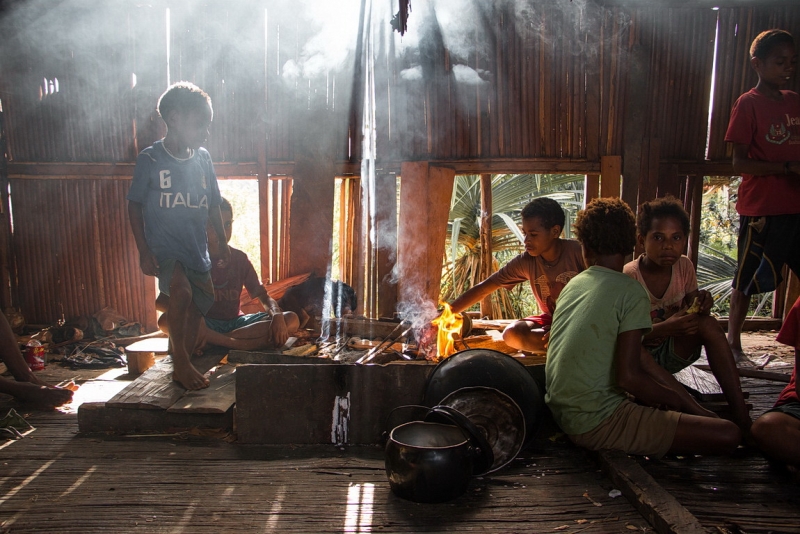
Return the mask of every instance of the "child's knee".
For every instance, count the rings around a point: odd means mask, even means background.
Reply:
[[[699,330],[702,336],[707,339],[707,338],[715,336],[725,336],[724,330],[715,317],[708,315],[700,316],[699,325]]]

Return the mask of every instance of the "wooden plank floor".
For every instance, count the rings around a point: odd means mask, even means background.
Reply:
[[[793,482],[782,467],[770,464],[759,452],[741,447],[735,457],[723,458],[693,456],[689,457],[666,457],[660,460],[640,459],[641,466],[707,527],[733,533],[800,532],[800,484]],[[752,416],[757,417],[772,406],[784,384],[757,379],[742,378],[742,387],[750,392],[749,402],[753,403]]]
[[[27,439],[0,446],[0,532],[453,532],[644,532],[653,530],[626,499],[607,496],[614,485],[600,469],[596,457],[572,446],[546,421],[532,445],[508,467],[490,476],[474,479],[467,494],[451,502],[431,506],[399,500],[390,492],[383,468],[383,456],[380,448],[282,447],[245,446],[215,438],[181,434],[156,437],[126,437],[79,433],[75,414],[25,414],[37,428]],[[742,448],[733,458],[669,457],[660,460],[634,459],[711,532],[800,532],[800,494],[798,486],[756,452]],[[770,407],[784,384],[748,378],[743,379],[755,417]],[[41,375],[54,383],[59,378]]]
[[[549,430],[510,465],[497,473],[474,479],[466,495],[444,504],[417,504],[397,498],[390,491],[383,467],[383,454],[380,448],[292,447],[245,446],[216,439],[182,435],[175,437],[120,437],[76,434],[77,426],[73,415],[35,414],[28,419],[38,428],[28,437],[3,448],[0,478],[0,532],[287,532],[310,533],[345,532],[486,532],[491,533],[554,532],[628,532],[649,530],[648,524],[623,497],[611,498],[608,494],[613,488],[590,455],[558,439],[551,441],[555,434]]]

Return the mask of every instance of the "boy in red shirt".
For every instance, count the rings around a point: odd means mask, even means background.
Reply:
[[[800,276],[800,160],[800,94],[783,89],[795,73],[797,58],[793,37],[786,31],[775,29],[760,33],[750,47],[751,64],[760,78],[755,88],[740,96],[733,108],[725,140],[733,144],[733,170],[742,176],[736,208],[740,216],[738,248],[739,267],[734,278],[727,339],[737,360],[743,357],[740,335],[752,295],[773,291],[782,280],[781,269],[785,263]]]

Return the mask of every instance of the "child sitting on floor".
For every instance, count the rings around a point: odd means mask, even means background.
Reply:
[[[687,245],[690,223],[689,216],[680,202],[671,196],[642,203],[637,219],[637,243],[644,248],[644,254],[623,266],[623,272],[641,283],[649,298],[652,330],[642,338],[644,346],[658,364],[673,375],[696,361],[705,347],[709,366],[720,385],[732,412],[733,420],[747,436],[752,423],[743,396],[736,364],[723,330],[715,318],[709,314],[714,300],[708,291],[698,289],[694,266],[689,258],[682,254]],[[695,313],[689,311],[696,298],[699,308]]]
[[[681,387],[675,387],[663,377],[668,375],[642,347],[642,336],[651,330],[649,298],[641,285],[622,273],[625,257],[633,249],[635,241],[635,219],[629,207],[618,198],[594,199],[576,218],[575,229],[588,268],[570,281],[561,293],[553,319],[545,371],[547,391],[545,399],[557,423],[574,443],[592,450],[613,449],[635,454],[660,456],[668,452],[675,453],[724,454],[734,451],[741,439],[741,432],[736,425],[704,409]],[[630,401],[627,394],[648,405],[644,406]]]
[[[790,382],[781,393],[774,407],[756,420],[752,427],[752,434],[757,444],[767,455],[792,467],[796,473],[800,466],[800,400],[797,389],[797,371],[800,364],[800,299],[798,299],[790,311],[776,339],[781,343],[791,346],[795,348],[795,364]]]

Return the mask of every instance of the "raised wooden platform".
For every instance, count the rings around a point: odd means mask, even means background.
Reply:
[[[172,364],[170,356],[163,358],[137,378],[128,386],[106,402],[87,403],[80,406],[78,412],[79,429],[84,432],[99,431],[122,433],[159,432],[168,429],[186,429],[200,427],[233,429],[233,407],[235,400],[235,367],[230,364],[219,365],[226,353],[218,350],[208,350],[203,355],[193,357],[192,362],[199,372],[205,373],[216,367],[210,378],[210,387],[196,391],[187,391],[172,380]]]

